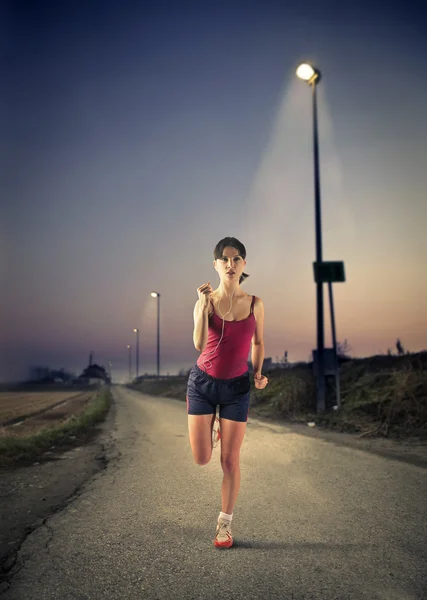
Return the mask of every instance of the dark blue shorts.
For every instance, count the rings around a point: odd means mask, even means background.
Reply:
[[[215,378],[201,370],[196,364],[190,371],[187,387],[187,412],[191,415],[202,415],[215,414],[217,405],[219,408],[219,417],[235,421],[246,422],[248,418],[250,398],[250,381],[249,372],[236,378],[230,379],[221,379]]]

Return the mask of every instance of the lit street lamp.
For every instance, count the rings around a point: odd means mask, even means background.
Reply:
[[[136,333],[136,378],[138,378],[139,374],[139,329],[135,328],[134,329],[133,331]]]
[[[129,353],[129,376],[130,380],[132,378],[131,365],[131,345],[127,345],[127,346]]]
[[[313,109],[313,146],[314,168],[315,215],[316,257],[316,263],[319,265],[322,261],[322,242],[321,219],[320,188],[319,161],[318,134],[317,106],[316,87],[320,80],[321,76],[320,71],[308,64],[304,63],[299,66],[296,72],[297,76],[312,86]],[[316,283],[317,289],[317,412],[325,412],[325,377],[324,354],[324,320],[323,297],[323,282],[319,281]]]
[[[151,292],[151,297],[156,298],[157,296],[157,377],[159,377],[160,371],[160,294],[157,292]]]

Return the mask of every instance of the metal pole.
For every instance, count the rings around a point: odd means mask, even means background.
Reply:
[[[322,263],[322,244],[321,221],[320,186],[319,163],[318,134],[317,106],[316,85],[316,79],[312,82],[313,94],[313,146],[314,168],[315,208],[316,259],[316,263]],[[324,321],[323,298],[323,286],[322,282],[317,282],[317,353],[318,363],[317,386],[317,413],[325,412],[325,386],[324,363]]]
[[[128,352],[129,356],[129,376],[130,380],[132,378],[131,365],[131,345],[128,346],[129,354]]]
[[[137,329],[136,334],[136,378],[138,378],[139,374],[139,329]]]
[[[336,388],[336,392],[337,406],[340,406],[340,389],[339,368],[337,352],[336,332],[335,323],[334,307],[333,296],[332,283],[328,281],[329,295],[329,299],[331,318],[331,326],[332,330],[333,346],[335,362],[335,372]]]
[[[157,376],[159,379],[160,367],[160,294],[158,294],[157,299],[158,300],[157,305]]]

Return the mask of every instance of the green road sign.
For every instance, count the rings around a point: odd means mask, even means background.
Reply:
[[[313,261],[314,277],[316,283],[345,282],[344,261],[324,261],[320,263],[314,262]]]

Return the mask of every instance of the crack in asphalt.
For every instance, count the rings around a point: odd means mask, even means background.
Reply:
[[[121,457],[121,453],[115,447],[115,440],[113,439],[112,432],[108,432],[106,441],[97,441],[101,448],[100,452],[94,457],[99,469],[78,485],[75,490],[58,504],[54,506],[50,507],[51,514],[33,525],[30,525],[26,527],[24,536],[17,547],[12,550],[4,559],[0,567],[0,596],[4,594],[11,586],[15,577],[25,566],[28,561],[31,557],[31,553],[27,554],[22,552],[22,548],[26,540],[36,531],[45,526],[50,535],[46,542],[45,547],[50,557],[53,558],[49,551],[49,545],[54,536],[54,531],[49,523],[50,518],[55,514],[62,511],[70,505],[83,494],[87,486],[90,482],[96,476],[102,475],[110,464],[117,463]]]
[[[44,521],[43,525],[44,525],[50,535],[50,536],[46,541],[45,545],[45,549],[47,550],[48,555],[52,557],[50,553],[49,546],[49,544],[52,540],[54,536],[54,532],[53,528],[49,525],[48,520],[48,518],[47,517]]]

